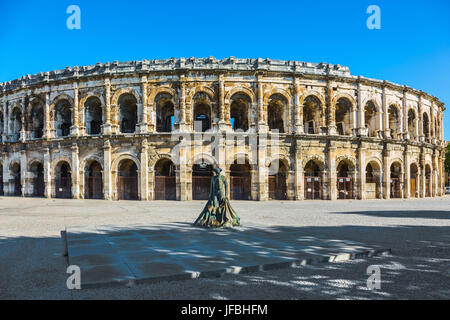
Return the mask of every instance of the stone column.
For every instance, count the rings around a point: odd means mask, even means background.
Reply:
[[[334,94],[332,85],[329,81],[327,84],[327,99],[326,99],[328,107],[328,134],[331,135],[336,135],[336,131],[335,114],[335,105],[333,102],[333,98]],[[327,125],[321,121],[322,123],[321,122],[322,127]]]
[[[258,128],[258,132],[264,133],[268,131],[268,127],[266,121],[264,111],[264,97],[263,99],[264,92],[263,75],[261,74],[257,74],[257,108]],[[250,127],[250,123],[251,119],[249,119],[249,125]]]
[[[46,91],[45,96],[44,115],[44,124],[43,137],[44,139],[48,139],[52,137],[51,123],[50,114],[50,93]]]
[[[301,140],[296,140],[295,151],[295,156],[294,160],[295,170],[294,184],[295,192],[294,191],[295,200],[304,200],[304,177],[302,157],[302,145]]]
[[[4,96],[3,105],[3,127],[2,142],[7,142],[8,140],[8,97],[6,96]],[[5,168],[5,165],[4,166]]]
[[[408,124],[408,114],[407,101],[407,97],[406,95],[407,91],[405,90],[403,90],[402,107],[402,113],[401,131],[403,139],[405,140],[409,139]]]
[[[148,177],[149,176],[148,169],[148,143],[146,138],[142,141],[140,157],[141,167],[140,173],[141,175],[140,179],[141,185],[141,200],[149,200],[148,196],[149,192],[148,188],[149,184]]]
[[[147,133],[148,131],[148,89],[147,76],[142,76],[141,79],[141,84],[142,104],[142,109],[140,114],[139,129],[138,133]]]
[[[419,110],[418,118],[419,124],[418,122],[419,134],[419,140],[420,142],[424,142],[425,138],[423,130],[423,118],[422,101],[422,97],[420,94],[419,99],[419,106],[418,110]]]
[[[386,88],[387,87],[383,86],[382,93],[382,108],[383,112],[384,128],[384,132],[385,138],[391,138],[391,135],[389,125],[389,114],[388,110],[389,106],[387,104],[387,93]]]
[[[302,134],[304,133],[303,120],[303,105],[300,105],[300,101],[301,89],[300,85],[298,85],[298,78],[294,78],[294,118],[295,130],[294,128],[296,134]]]
[[[105,135],[111,135],[112,131],[111,122],[111,86],[110,79],[106,78],[104,83],[105,87],[105,96],[104,117],[104,123],[102,126],[102,134]]]
[[[227,124],[225,118],[225,85],[223,77],[224,77],[223,74],[219,74],[218,78],[219,96],[219,131],[224,132],[227,128]]]
[[[73,85],[74,95],[74,102],[72,116],[72,124],[73,124],[70,129],[70,135],[73,136],[78,136],[79,134],[79,93],[78,84],[76,81]]]
[[[332,200],[336,200],[337,198],[337,191],[336,170],[336,147],[334,141],[330,141],[329,143],[328,150],[328,170],[329,192],[329,199]]]
[[[44,174],[45,194],[45,198],[51,198],[53,193],[52,190],[51,166],[51,164],[50,153],[49,148],[45,148],[41,151],[43,151],[44,159],[43,164],[44,170]]]
[[[187,132],[186,113],[186,91],[185,76],[181,74],[180,79],[180,91],[179,110],[180,114],[179,127],[179,131],[182,132]],[[193,123],[193,118],[192,121]]]
[[[111,158],[111,145],[109,140],[105,140],[103,147],[103,162],[104,160],[103,167],[103,186],[104,190],[103,191],[105,200],[112,200],[112,187]]]
[[[72,196],[75,200],[80,198],[79,177],[79,156],[78,151],[79,151],[78,147],[76,143],[74,143],[71,148],[72,164]]]
[[[426,177],[425,164],[425,158],[424,151],[422,148],[420,158],[420,170],[419,168],[420,174],[420,192],[419,196],[422,198],[426,197],[425,196]]]
[[[259,193],[258,200],[263,201],[267,201],[269,197],[268,194],[268,187],[267,183],[268,175],[268,167],[266,166],[267,144],[267,138],[266,134],[259,135],[258,152],[258,170],[257,174],[258,184],[258,189]]]
[[[182,142],[179,143],[179,162],[177,165],[179,169],[177,181],[177,200],[184,201],[188,200],[192,200],[192,192],[188,192],[191,190],[190,187],[192,184],[191,176],[190,178],[188,172],[191,168],[187,168],[187,156],[188,148],[187,144],[186,137],[184,137]]]
[[[361,136],[368,136],[367,131],[365,125],[365,112],[362,100],[362,86],[361,82],[358,82],[358,91],[357,104],[359,117],[358,122],[358,126],[355,121],[354,126],[354,128],[358,128],[358,134]],[[353,120],[356,120],[356,116],[354,116]],[[356,111],[354,114],[356,115]]]

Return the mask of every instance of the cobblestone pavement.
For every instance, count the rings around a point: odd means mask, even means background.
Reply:
[[[260,202],[235,201],[231,204],[238,212],[244,225],[253,223],[280,230],[288,230],[304,237],[313,237],[351,241],[392,249],[392,256],[345,262],[223,276],[219,278],[210,278],[142,284],[131,287],[108,288],[71,291],[66,289],[66,275],[67,259],[62,255],[63,247],[60,234],[61,230],[77,226],[93,227],[101,225],[111,225],[125,227],[136,224],[187,223],[194,220],[204,205],[203,201],[181,202],[116,202],[89,200],[28,199],[0,197],[0,299],[7,299],[450,299],[450,196],[434,199],[351,201],[312,201],[292,202],[288,201]],[[368,290],[366,285],[368,265],[379,265],[381,272],[381,290]]]

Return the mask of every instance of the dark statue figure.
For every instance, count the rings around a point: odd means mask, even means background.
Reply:
[[[231,206],[227,195],[228,193],[228,185],[226,177],[221,174],[222,169],[216,168],[212,171],[216,174],[211,178],[210,192],[208,200],[202,212],[194,223],[194,225],[208,227],[232,227],[240,225],[240,219]]]

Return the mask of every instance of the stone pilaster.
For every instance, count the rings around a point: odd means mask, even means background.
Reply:
[[[103,191],[105,200],[112,200],[112,173],[111,166],[112,162],[111,155],[111,145],[109,140],[105,140],[103,147],[103,186],[104,190]]]
[[[258,187],[259,193],[258,200],[262,201],[266,201],[269,199],[268,190],[268,186],[267,182],[268,178],[268,168],[266,164],[267,148],[267,134],[263,134],[259,137],[258,150],[258,161],[259,169],[257,173]]]
[[[366,184],[366,177],[365,170],[366,172],[365,154],[366,148],[363,142],[362,142],[358,149],[358,158],[359,176],[358,183],[359,199],[364,200],[368,197],[366,197],[366,192],[365,188]]]
[[[43,163],[44,171],[44,179],[45,189],[44,194],[45,198],[51,198],[53,193],[52,190],[51,166],[51,164],[50,153],[49,148],[45,148],[42,150],[44,157]]]
[[[384,199],[390,199],[390,190],[391,186],[390,175],[390,166],[389,159],[390,159],[388,150],[385,150],[384,154],[383,155],[383,195]]]
[[[142,102],[141,111],[140,109],[139,117],[138,132],[141,133],[147,133],[148,131],[148,121],[147,123],[148,115],[148,98],[147,94],[148,90],[147,76],[142,76],[141,79],[141,84]]]
[[[328,82],[327,85],[327,94],[326,98],[328,110],[328,134],[331,135],[336,135],[337,131],[336,132],[335,111],[335,105],[333,99],[334,95],[334,91],[332,85],[332,83]],[[321,125],[323,126],[326,124],[321,121]]]
[[[7,142],[8,140],[8,100],[8,96],[4,96],[3,103],[3,127],[2,142]]]
[[[383,85],[382,92],[382,106],[383,114],[384,130],[384,134],[385,138],[391,138],[391,134],[389,124],[389,115],[388,110],[389,106],[387,104],[387,90],[385,85]]]
[[[223,132],[227,130],[227,124],[225,118],[225,85],[224,78],[223,74],[219,74],[218,78],[219,96],[219,131]]]
[[[70,135],[73,136],[78,136],[79,134],[79,93],[78,84],[76,81],[73,85],[74,97],[74,102],[72,116],[72,124],[73,124],[70,129]]]
[[[337,198],[337,186],[336,173],[337,175],[336,168],[336,147],[334,141],[330,141],[329,143],[330,143],[328,147],[328,171],[329,193],[329,199],[332,200],[336,200]]]
[[[80,198],[80,193],[79,178],[80,180],[79,173],[79,150],[77,144],[73,143],[71,148],[72,164],[71,168],[72,170],[72,196],[75,200]]]
[[[22,188],[21,192],[21,196],[24,197],[27,195],[27,172],[28,174],[27,165],[27,155],[25,150],[21,150],[20,153],[20,166],[21,184]]]
[[[149,186],[148,157],[148,143],[146,138],[142,141],[140,157],[141,167],[140,173],[141,193],[141,200],[149,200],[149,196],[148,198],[149,192]]]
[[[111,113],[111,86],[110,79],[106,78],[104,83],[105,87],[105,97],[104,118],[104,123],[102,126],[102,134],[105,135],[110,135],[112,134]]]
[[[294,89],[294,123],[295,127],[294,129],[294,133],[298,134],[302,134],[304,133],[303,120],[303,105],[300,105],[300,96],[302,91],[300,86],[298,83],[298,78],[294,78],[294,85],[293,83]]]

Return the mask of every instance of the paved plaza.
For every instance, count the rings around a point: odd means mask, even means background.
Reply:
[[[204,205],[204,201],[179,202],[159,201],[152,202],[42,199],[0,197],[0,299],[290,299],[450,299],[450,196],[434,199],[351,201],[275,201],[265,202],[233,201],[232,205],[240,215],[243,226],[234,230],[211,230],[191,227],[190,223],[194,221]],[[373,257],[357,256],[351,261],[305,264],[300,262],[319,257],[330,257],[339,253],[355,253],[388,248],[393,250],[390,255]],[[67,290],[66,285],[68,263],[80,265],[86,286],[83,290]],[[368,265],[378,265],[381,269],[381,289],[371,291],[366,287]],[[130,286],[119,285],[112,288],[94,285],[109,283],[107,268],[117,273],[114,279],[130,281]],[[286,263],[297,262],[293,268],[271,268],[279,262]],[[68,257],[64,257],[65,246],[60,233],[67,230]],[[166,281],[172,276],[182,274],[185,278],[201,276],[197,279]],[[249,267],[249,272],[225,272],[236,267]],[[220,272],[221,277],[201,277],[211,271]]]

